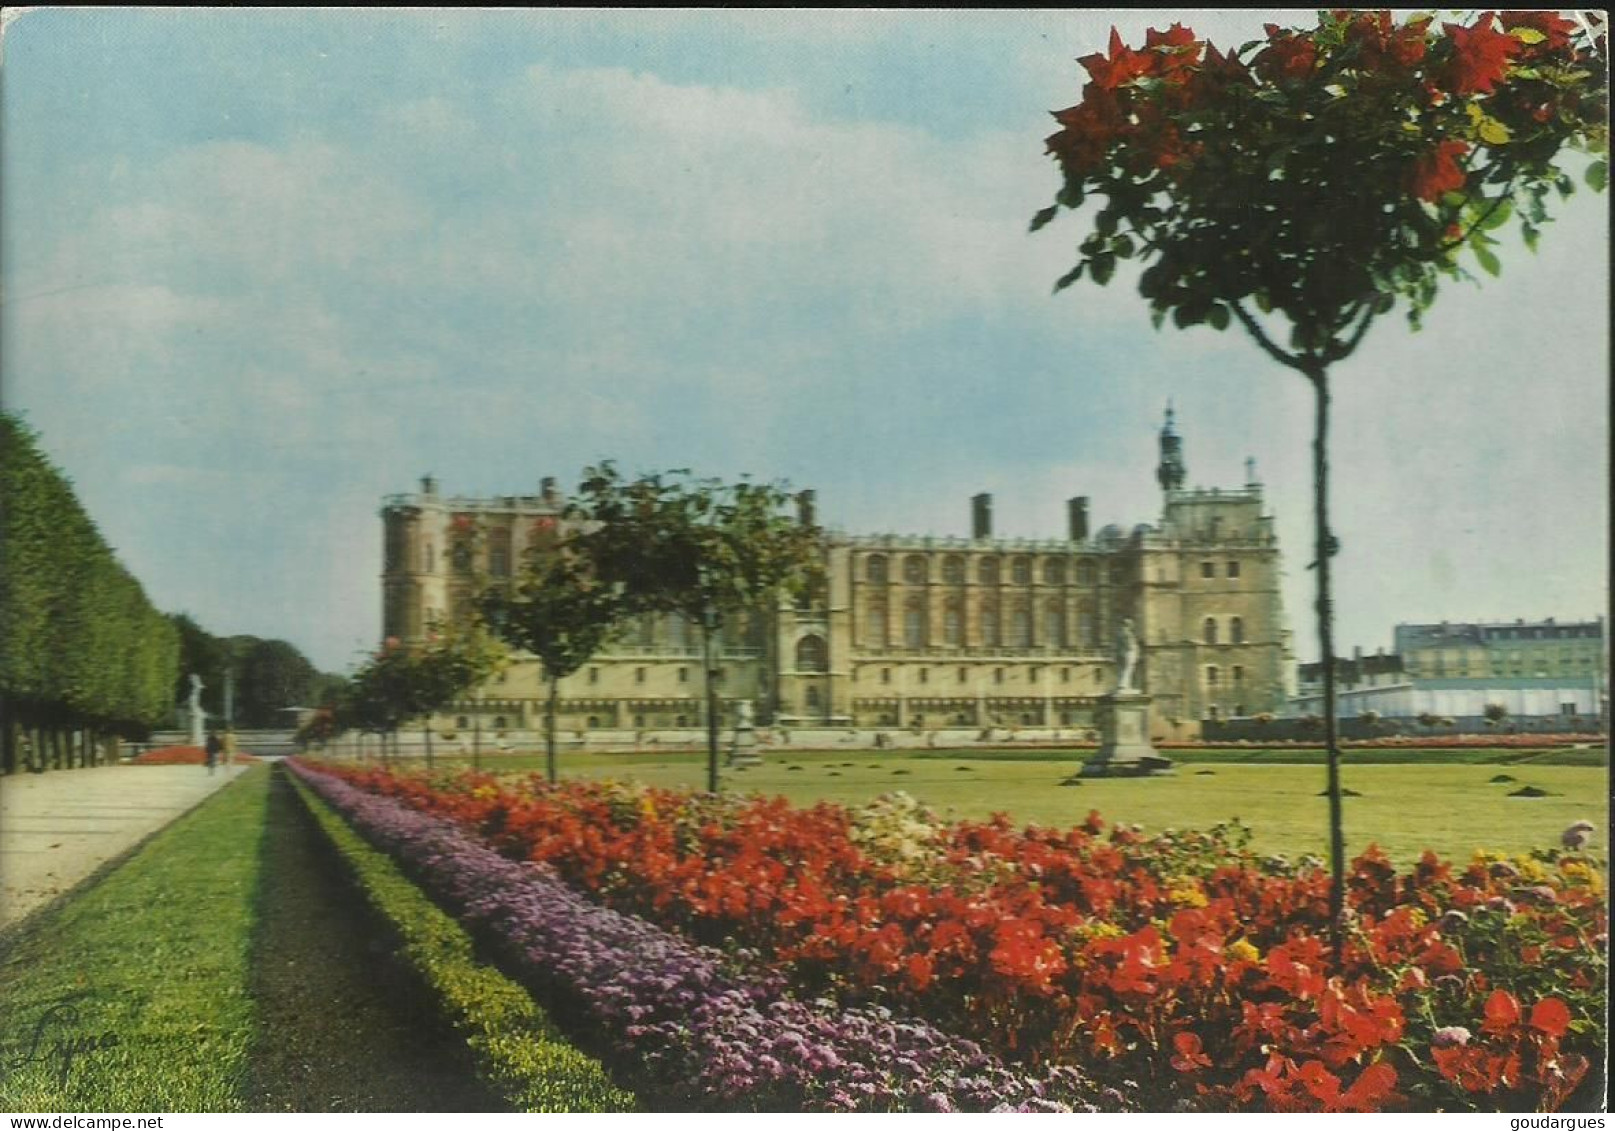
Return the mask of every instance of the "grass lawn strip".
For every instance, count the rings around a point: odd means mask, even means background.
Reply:
[[[403,942],[399,954],[438,998],[450,1022],[465,1037],[484,1079],[517,1109],[532,1112],[594,1112],[635,1110],[634,1096],[611,1084],[600,1063],[569,1045],[524,989],[473,957],[473,941],[459,925],[426,897],[387,857],[368,845],[348,824],[295,778],[291,778],[320,828],[345,863],[372,909],[391,923]]]
[[[248,987],[260,842],[264,829],[268,770],[254,769],[163,831],[118,869],[71,901],[31,919],[8,939],[0,969],[0,1107],[8,1111],[229,1112],[242,1110],[241,1089],[255,1032]]]

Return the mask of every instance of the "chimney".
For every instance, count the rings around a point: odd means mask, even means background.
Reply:
[[[558,496],[555,477],[546,476],[541,479],[540,490],[542,500],[547,504],[552,504],[558,502]]]
[[[806,489],[799,492],[796,497],[798,518],[799,524],[805,527],[812,527],[816,525],[816,492],[810,489]]]
[[[437,484],[435,478],[429,474],[422,477],[420,481],[421,493],[427,496],[436,496]]]
[[[1068,499],[1068,522],[1069,540],[1075,542],[1086,541],[1089,533],[1088,510],[1089,498],[1084,496]]]
[[[991,517],[992,497],[989,493],[982,493],[972,497],[972,537],[976,540],[990,539],[992,533],[991,529],[992,525]]]

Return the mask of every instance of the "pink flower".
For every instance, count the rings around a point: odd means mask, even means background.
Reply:
[[[1433,1046],[1437,1048],[1444,1048],[1467,1045],[1473,1035],[1468,1029],[1460,1026],[1448,1026],[1437,1029],[1433,1038]]]

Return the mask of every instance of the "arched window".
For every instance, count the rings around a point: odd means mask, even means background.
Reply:
[[[473,556],[470,544],[464,541],[459,541],[454,546],[452,552],[452,563],[454,571],[459,574],[467,574],[471,572]]]
[[[1084,560],[1078,563],[1076,570],[1076,581],[1078,585],[1091,586],[1095,581],[1095,568],[1093,562]]]
[[[915,597],[906,602],[904,610],[904,639],[905,647],[913,649],[924,648],[927,642],[926,608],[923,599]]]
[[[978,569],[978,581],[983,584],[996,584],[999,579],[999,563],[997,558],[983,558]]]
[[[1029,558],[1023,557],[1017,557],[1012,560],[1011,567],[1011,577],[1014,584],[1020,585],[1029,584],[1031,580],[1031,562]]]
[[[962,644],[962,627],[963,621],[962,604],[958,598],[952,598],[947,601],[944,608],[943,627],[943,641],[946,646],[956,647]]]
[[[943,559],[942,568],[942,578],[945,584],[963,584],[965,580],[965,564],[963,558],[956,556],[949,556]]]
[[[1049,559],[1045,561],[1043,573],[1045,583],[1052,585],[1064,585],[1066,578],[1066,564],[1064,560],[1058,559]]]
[[[981,643],[985,646],[997,646],[999,642],[999,631],[998,608],[994,601],[984,601],[980,609],[980,633]]]
[[[493,577],[508,577],[511,572],[511,532],[507,529],[498,529],[491,532],[489,539],[489,572]]]
[[[1090,651],[1097,647],[1099,634],[1098,618],[1095,608],[1090,604],[1085,604],[1079,609],[1077,624],[1079,646]]]
[[[1049,601],[1044,608],[1043,644],[1062,650],[1066,645],[1065,619],[1063,606],[1057,601]]]
[[[870,600],[868,607],[866,622],[866,643],[871,646],[884,647],[887,639],[887,617],[884,597]]]
[[[885,584],[888,579],[888,564],[885,556],[873,555],[867,558],[865,571],[867,583],[876,584]]]
[[[504,716],[496,716],[493,721],[494,730],[503,730],[506,726],[506,720]]]
[[[903,575],[905,583],[913,585],[925,584],[928,574],[928,567],[925,557],[918,555],[908,555],[903,562]]]
[[[1204,643],[1214,645],[1218,643],[1218,630],[1216,621],[1214,617],[1206,617],[1203,623],[1203,637]]]
[[[1024,604],[1013,607],[1011,618],[1011,631],[1009,646],[1016,648],[1028,648],[1031,643],[1031,616],[1030,611]]]
[[[1208,688],[1216,688],[1219,683],[1219,669],[1215,666],[1208,666],[1206,669],[1206,684]]]
[[[1245,636],[1242,618],[1236,616],[1231,618],[1230,627],[1230,632],[1231,642],[1235,644],[1241,644],[1245,643]]]
[[[798,671],[821,672],[828,670],[827,646],[823,636],[811,635],[804,637],[796,646],[796,667]]]

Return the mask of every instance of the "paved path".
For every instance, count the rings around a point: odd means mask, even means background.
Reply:
[[[78,884],[100,867],[178,817],[251,766],[239,764],[228,771],[221,766],[212,776],[203,766],[111,766],[7,775],[0,779],[0,927],[10,925]]]

